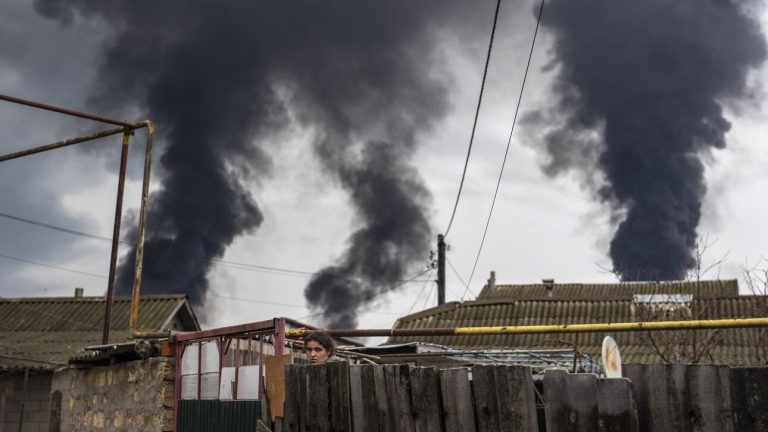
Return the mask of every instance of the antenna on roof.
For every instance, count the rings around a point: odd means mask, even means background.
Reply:
[[[610,336],[606,336],[603,341],[602,345],[601,356],[604,372],[607,378],[618,378],[622,377],[622,363],[619,348],[615,340]]]

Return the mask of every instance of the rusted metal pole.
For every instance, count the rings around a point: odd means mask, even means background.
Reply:
[[[112,307],[114,294],[118,250],[121,224],[123,198],[125,182],[128,153],[129,147],[130,133],[126,131],[123,136],[121,154],[120,167],[118,181],[118,185],[112,243],[108,281],[104,327],[102,341],[103,344],[108,344],[111,324]]]
[[[137,327],[138,313],[143,266],[143,260],[145,236],[151,168],[154,127],[150,120],[144,122],[147,132],[147,136],[145,154],[141,204],[136,249],[134,273],[134,278],[132,288],[129,327],[132,333],[136,333]]]
[[[136,129],[132,128],[121,127],[117,128],[98,132],[92,134],[65,140],[28,149],[3,155],[0,156],[0,162],[19,158],[72,145],[81,143],[126,132],[126,131]]]
[[[438,246],[437,291],[437,305],[439,306],[445,304],[446,280],[445,275],[446,245],[444,239],[444,235],[440,234],[438,236]]]
[[[0,100],[3,100],[14,103],[63,114],[90,120],[121,126],[127,128],[136,128],[138,124],[113,119],[105,117],[77,111],[23,99],[1,94],[0,95]]]
[[[640,322],[551,325],[521,326],[469,327],[408,329],[364,329],[322,330],[329,335],[333,337],[413,336],[488,335],[515,334],[581,333],[645,331],[669,331],[676,330],[768,327],[768,317],[761,318],[731,319],[675,321]],[[285,336],[289,338],[301,337],[314,330],[304,329],[290,329],[285,331]]]

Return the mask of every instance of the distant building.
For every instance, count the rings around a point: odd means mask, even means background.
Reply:
[[[564,284],[545,279],[541,284],[509,285],[496,285],[493,275],[476,300],[449,303],[399,318],[394,327],[398,329],[487,326],[630,322],[672,320],[738,318],[768,316],[768,296],[740,295],[737,280],[615,283],[609,284]],[[690,362],[738,365],[768,365],[768,329],[751,328],[665,332],[631,332],[610,334],[618,343],[624,363]],[[426,342],[464,350],[531,350],[568,349],[599,359],[604,333],[574,334],[480,335],[404,337],[390,337],[388,343]]]
[[[16,431],[23,411],[23,430],[66,430],[65,414],[69,407],[68,393],[70,386],[70,374],[55,372],[66,368],[72,358],[92,358],[94,354],[85,347],[101,344],[105,309],[105,297],[83,297],[79,288],[73,297],[0,298],[0,431]],[[141,297],[137,326],[139,331],[163,331],[167,330],[190,331],[201,330],[198,321],[185,295],[147,295]],[[116,296],[113,305],[110,342],[125,359],[139,358],[142,354],[134,348],[129,328],[130,297]],[[104,361],[114,361],[114,356]]]

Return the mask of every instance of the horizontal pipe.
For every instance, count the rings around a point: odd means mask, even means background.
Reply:
[[[405,329],[362,329],[324,330],[329,336],[338,337],[411,336],[489,335],[516,334],[582,333],[645,331],[694,330],[703,329],[717,329],[763,327],[768,327],[768,318],[748,318],[744,319],[728,319],[677,321],[637,322],[585,324],[518,326],[472,327],[437,328]],[[291,329],[286,331],[286,337],[293,338],[302,337],[314,330],[307,329]]]
[[[127,122],[96,115],[86,113],[68,109],[55,106],[18,98],[6,95],[0,94],[0,100],[4,100],[9,102],[14,103],[63,114],[86,119],[134,129],[141,126],[137,124]]]
[[[131,130],[137,129],[137,127],[121,127],[74,138],[72,138],[20,151],[3,155],[0,155],[0,162],[2,162],[52,150],[77,144],[88,141],[124,133]],[[144,126],[139,124],[139,128]]]

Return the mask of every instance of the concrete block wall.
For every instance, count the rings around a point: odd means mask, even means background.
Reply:
[[[22,432],[49,432],[50,400],[52,372],[45,372],[31,371],[27,385],[26,398],[24,394],[24,371],[0,376],[0,432],[18,432],[19,420],[23,415]],[[24,401],[22,414],[22,398]]]
[[[172,431],[174,424],[173,408],[175,400],[174,386],[175,368],[173,359],[160,357],[89,369],[71,370],[72,379],[68,397],[65,401],[70,432],[84,432],[97,431],[101,432],[118,431]]]

